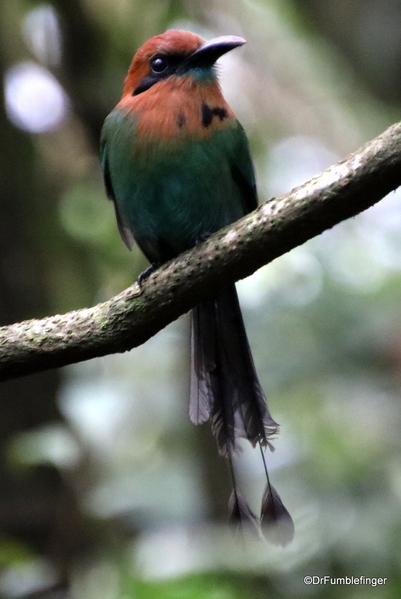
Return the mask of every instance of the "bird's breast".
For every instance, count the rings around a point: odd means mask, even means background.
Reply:
[[[225,101],[217,83],[198,82],[189,77],[172,77],[160,82],[138,96],[127,95],[121,100],[119,107],[133,113],[137,121],[136,139],[138,144],[143,145],[166,142],[172,144],[190,138],[202,140],[210,138],[214,133],[227,127],[235,117],[234,113]]]

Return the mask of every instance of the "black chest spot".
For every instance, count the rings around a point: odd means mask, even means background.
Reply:
[[[186,123],[186,115],[183,113],[181,112],[176,115],[176,122],[179,129],[181,129],[185,127]]]
[[[211,108],[208,104],[204,103],[202,106],[201,116],[202,118],[202,126],[208,128],[212,123],[214,117],[218,118],[221,122],[222,121],[229,116],[225,108],[215,107]]]

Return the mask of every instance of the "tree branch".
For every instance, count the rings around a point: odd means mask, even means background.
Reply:
[[[113,353],[126,351],[141,344],[200,301],[217,293],[219,289],[251,274],[262,266],[334,225],[368,208],[401,185],[401,124],[397,124],[344,160],[290,193],[262,204],[259,208],[231,226],[221,230],[198,246],[164,265],[149,277],[141,290],[136,283],[108,301],[89,308],[37,320],[31,320],[0,328],[0,381]]]

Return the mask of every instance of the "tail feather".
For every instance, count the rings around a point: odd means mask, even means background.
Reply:
[[[193,375],[191,386],[190,417],[193,422],[198,423],[211,419],[212,431],[217,441],[219,452],[225,457],[229,457],[235,450],[235,407],[232,400],[233,395],[229,378],[221,374],[228,370],[225,361],[225,354],[223,350],[224,341],[221,337],[216,316],[216,300],[209,300],[194,308],[192,315],[192,364],[191,371]]]
[[[261,523],[266,540],[284,546],[293,538],[294,528],[291,517],[281,501],[280,497],[270,483],[262,448],[268,447],[273,450],[270,439],[278,430],[278,425],[271,416],[267,407],[265,397],[257,376],[243,321],[235,286],[225,289],[217,298],[203,302],[192,310],[191,343],[192,348],[190,418],[196,424],[211,420],[212,431],[216,439],[219,453],[228,459],[233,483],[233,490],[229,503],[229,521],[238,529],[249,528],[257,531]],[[237,489],[232,460],[233,455],[238,449],[236,440],[240,437],[248,439],[253,446],[259,445],[266,474],[267,484],[263,497],[260,523],[243,496]]]
[[[268,479],[262,499],[261,520],[261,527],[265,538],[273,544],[284,547],[291,542],[294,536],[294,524],[290,514],[283,504],[279,495]]]
[[[277,432],[278,426],[268,411],[264,394],[257,377],[242,318],[235,286],[231,286],[216,298],[199,304],[192,312],[192,369],[190,415],[192,421],[196,423],[205,422],[211,415],[213,428],[221,454],[226,455],[228,446],[236,449],[235,438],[242,437],[247,438],[254,446],[258,443],[272,448],[268,439]]]
[[[195,424],[200,424],[208,420],[210,416],[211,406],[211,399],[210,386],[208,372],[212,369],[213,365],[208,363],[208,354],[214,355],[215,333],[208,325],[209,321],[213,326],[214,318],[210,313],[211,309],[210,303],[206,303],[202,311],[198,306],[193,309],[191,313],[191,379],[190,402],[189,413],[191,421]]]
[[[264,446],[269,445],[268,439],[278,431],[278,425],[272,418],[268,410],[264,394],[257,376],[242,317],[241,311],[235,286],[231,286],[217,301],[217,317],[220,336],[225,342],[223,350],[226,354],[227,370],[226,375],[231,378],[235,396],[236,406],[240,422],[239,435],[248,439],[254,447],[258,442]]]
[[[235,531],[243,533],[245,530],[249,530],[257,536],[259,536],[260,525],[259,520],[250,507],[244,496],[235,488],[234,488],[231,494],[228,505],[229,513],[229,523],[234,527]]]
[[[258,518],[251,509],[246,499],[239,491],[237,487],[235,471],[232,458],[230,455],[228,459],[230,473],[232,481],[233,489],[229,499],[228,506],[229,515],[228,520],[230,524],[236,533],[240,533],[243,537],[245,532],[250,533],[258,538],[260,534],[260,523]]]

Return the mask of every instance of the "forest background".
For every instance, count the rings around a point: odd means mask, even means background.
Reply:
[[[224,460],[219,458],[206,427],[192,427],[188,417],[188,320],[183,317],[134,351],[0,384],[0,597],[169,598],[239,599],[273,597],[341,597],[345,587],[304,585],[303,576],[359,576],[388,578],[385,586],[346,586],[347,597],[399,597],[401,592],[401,387],[401,196],[397,191],[371,209],[301,246],[238,284],[254,358],[272,413],[282,426],[275,453],[267,456],[272,478],[295,521],[296,539],[285,549],[250,541],[245,551],[226,529],[229,483]],[[111,297],[132,283],[147,264],[138,251],[128,253],[118,236],[112,207],[105,197],[98,157],[99,134],[104,118],[117,102],[132,54],[146,39],[169,28],[189,29],[209,38],[230,33],[247,38],[247,45],[220,60],[223,91],[248,134],[256,167],[260,202],[285,193],[343,157],[399,119],[401,100],[401,4],[396,0],[201,0],[55,0],[44,3],[30,0],[3,0],[0,5],[0,74],[5,94],[0,101],[0,325],[88,306]],[[263,486],[263,470],[258,453],[245,446],[240,459],[241,485],[256,506]]]

